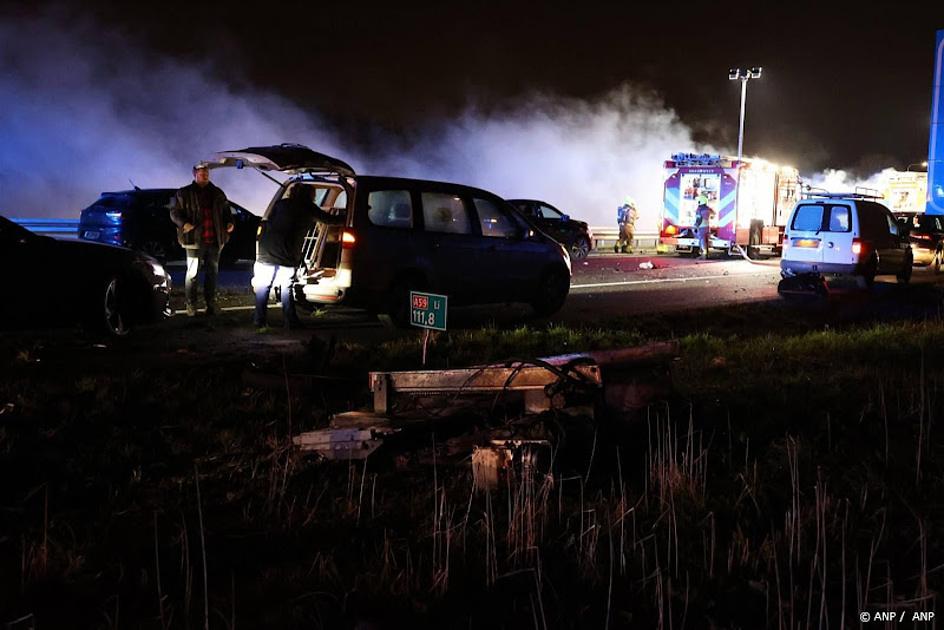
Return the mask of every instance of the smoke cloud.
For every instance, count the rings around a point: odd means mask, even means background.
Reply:
[[[886,168],[879,172],[863,178],[842,169],[828,169],[810,176],[806,183],[812,187],[834,193],[855,192],[856,188],[866,188],[880,193],[888,187],[890,181],[899,171],[893,168]]]
[[[615,226],[615,209],[627,195],[635,198],[641,211],[639,230],[655,231],[661,209],[663,161],[676,151],[711,151],[693,143],[691,131],[655,96],[623,87],[590,102],[541,94],[497,112],[470,106],[463,115],[449,121],[432,122],[412,141],[378,142],[368,150],[350,144],[326,127],[316,113],[272,92],[239,90],[214,77],[212,64],[190,65],[145,51],[120,33],[109,33],[94,23],[68,23],[60,16],[49,14],[42,18],[0,21],[0,139],[0,213],[10,217],[75,217],[103,191],[130,189],[129,179],[142,188],[182,186],[190,181],[190,165],[218,150],[296,141],[349,162],[359,172],[455,181],[485,188],[507,198],[539,198],[592,225]],[[255,173],[217,171],[212,176],[233,200],[258,213],[265,208],[275,186]]]

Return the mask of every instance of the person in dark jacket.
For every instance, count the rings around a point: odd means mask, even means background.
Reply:
[[[302,183],[296,183],[291,188],[288,195],[277,202],[260,226],[257,247],[257,253],[252,284],[255,291],[254,325],[260,329],[267,325],[267,313],[268,299],[272,286],[277,284],[280,288],[284,324],[286,328],[296,328],[301,326],[295,307],[293,291],[296,271],[302,260],[304,239],[315,221],[336,225],[344,223],[344,216],[327,213],[311,199],[315,189]]]
[[[187,267],[185,279],[185,289],[187,315],[193,317],[196,313],[197,289],[197,277],[202,267],[204,274],[204,293],[207,315],[214,315],[217,311],[215,300],[220,254],[234,228],[232,214],[228,200],[222,190],[211,183],[207,166],[203,164],[193,166],[193,182],[177,191],[170,213],[171,220],[177,225],[178,240],[187,255]]]

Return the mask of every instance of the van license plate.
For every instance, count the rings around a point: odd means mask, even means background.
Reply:
[[[794,241],[794,247],[815,248],[819,246],[820,241],[816,239],[798,239]]]

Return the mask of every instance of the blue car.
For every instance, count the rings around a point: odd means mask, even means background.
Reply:
[[[136,189],[132,190],[102,193],[99,199],[81,212],[78,234],[80,239],[125,247],[148,254],[162,262],[170,260],[183,260],[185,255],[177,240],[176,227],[170,219],[169,213],[176,190],[171,188],[151,189]],[[223,263],[231,263],[237,260],[254,260],[256,236],[260,218],[235,203],[230,202],[235,229],[221,255]]]

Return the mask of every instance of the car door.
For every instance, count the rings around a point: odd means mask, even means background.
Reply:
[[[824,262],[824,250],[826,246],[822,235],[824,219],[826,208],[823,202],[799,203],[794,210],[785,240],[787,248],[783,257],[787,260],[817,265]]]
[[[881,206],[877,206],[885,221],[886,232],[885,236],[886,240],[886,247],[884,255],[888,264],[886,268],[888,273],[897,273],[905,263],[905,258],[910,248],[910,238],[903,236],[903,232],[891,212]]]
[[[485,279],[485,297],[490,301],[522,301],[530,297],[540,279],[545,258],[542,243],[526,239],[526,229],[507,205],[500,200],[486,195],[472,195],[471,204],[475,211],[483,243],[480,258],[479,270]]]
[[[824,263],[842,265],[855,264],[857,256],[853,250],[854,236],[854,214],[851,204],[838,201],[823,204],[823,222],[819,235],[821,242],[821,258]]]
[[[862,226],[861,231],[861,237],[868,248],[874,251],[878,258],[878,274],[896,273],[901,267],[905,251],[898,232],[897,223],[892,215],[882,206],[873,202],[865,201],[857,201],[860,222]]]
[[[574,236],[568,228],[568,224],[564,220],[564,213],[546,203],[540,202],[535,204],[535,216],[541,229],[561,244],[569,245],[572,243]]]
[[[457,303],[478,301],[488,280],[478,267],[481,238],[463,191],[452,187],[430,185],[421,189],[419,193],[421,211],[422,229],[417,238],[417,248],[428,261],[429,284],[431,289],[452,297]]]

